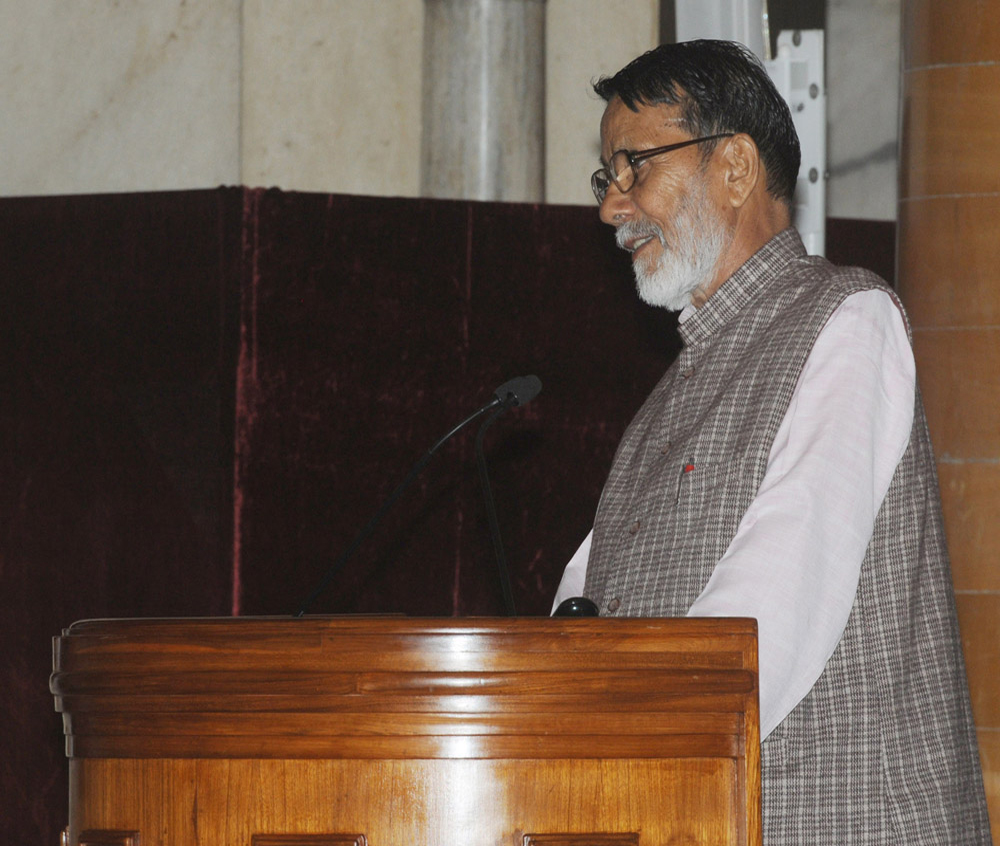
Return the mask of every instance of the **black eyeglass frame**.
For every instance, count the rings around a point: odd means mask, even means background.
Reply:
[[[592,190],[599,204],[603,202],[612,182],[623,195],[631,190],[638,181],[639,175],[637,166],[640,162],[658,155],[708,141],[731,137],[737,133],[727,132],[691,139],[663,146],[641,151],[619,150],[614,152],[611,158],[612,163],[619,155],[625,154],[633,178],[625,187],[618,181],[618,174],[611,174],[610,165],[598,169],[591,175],[591,184]],[[599,181],[603,178],[604,182],[602,186]]]

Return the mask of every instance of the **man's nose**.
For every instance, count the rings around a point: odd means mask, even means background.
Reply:
[[[628,194],[621,192],[613,182],[609,187],[599,208],[599,215],[602,222],[617,227],[627,220],[634,211],[634,206]]]

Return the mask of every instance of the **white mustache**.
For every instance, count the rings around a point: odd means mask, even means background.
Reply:
[[[630,220],[621,225],[615,232],[617,246],[622,249],[627,250],[627,243],[636,239],[651,236],[656,237],[662,245],[666,243],[662,230],[657,226],[647,220]]]

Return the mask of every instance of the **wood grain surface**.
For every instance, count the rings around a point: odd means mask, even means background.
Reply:
[[[745,620],[429,619],[348,617],[90,621],[76,624],[55,641],[52,689],[64,719],[71,762],[70,843],[81,830],[138,830],[144,845],[350,842],[361,837],[369,844],[452,843],[521,845],[529,835],[537,843],[620,843],[634,835],[641,844],[697,843],[728,844],[759,843],[759,758],[755,623]]]

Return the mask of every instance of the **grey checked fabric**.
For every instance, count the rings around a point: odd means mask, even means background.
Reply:
[[[845,634],[812,691],[762,744],[764,841],[769,846],[784,844],[990,844],[990,834],[942,526],[934,461],[919,393],[910,442],[878,515]],[[597,511],[585,590],[606,616],[681,616],[692,604],[730,543],[763,478],[770,449],[814,340],[836,307],[851,293],[884,285],[875,275],[857,268],[837,268],[820,258],[807,256],[795,230],[785,230],[758,252],[680,327],[685,347],[632,421],[620,445]]]

